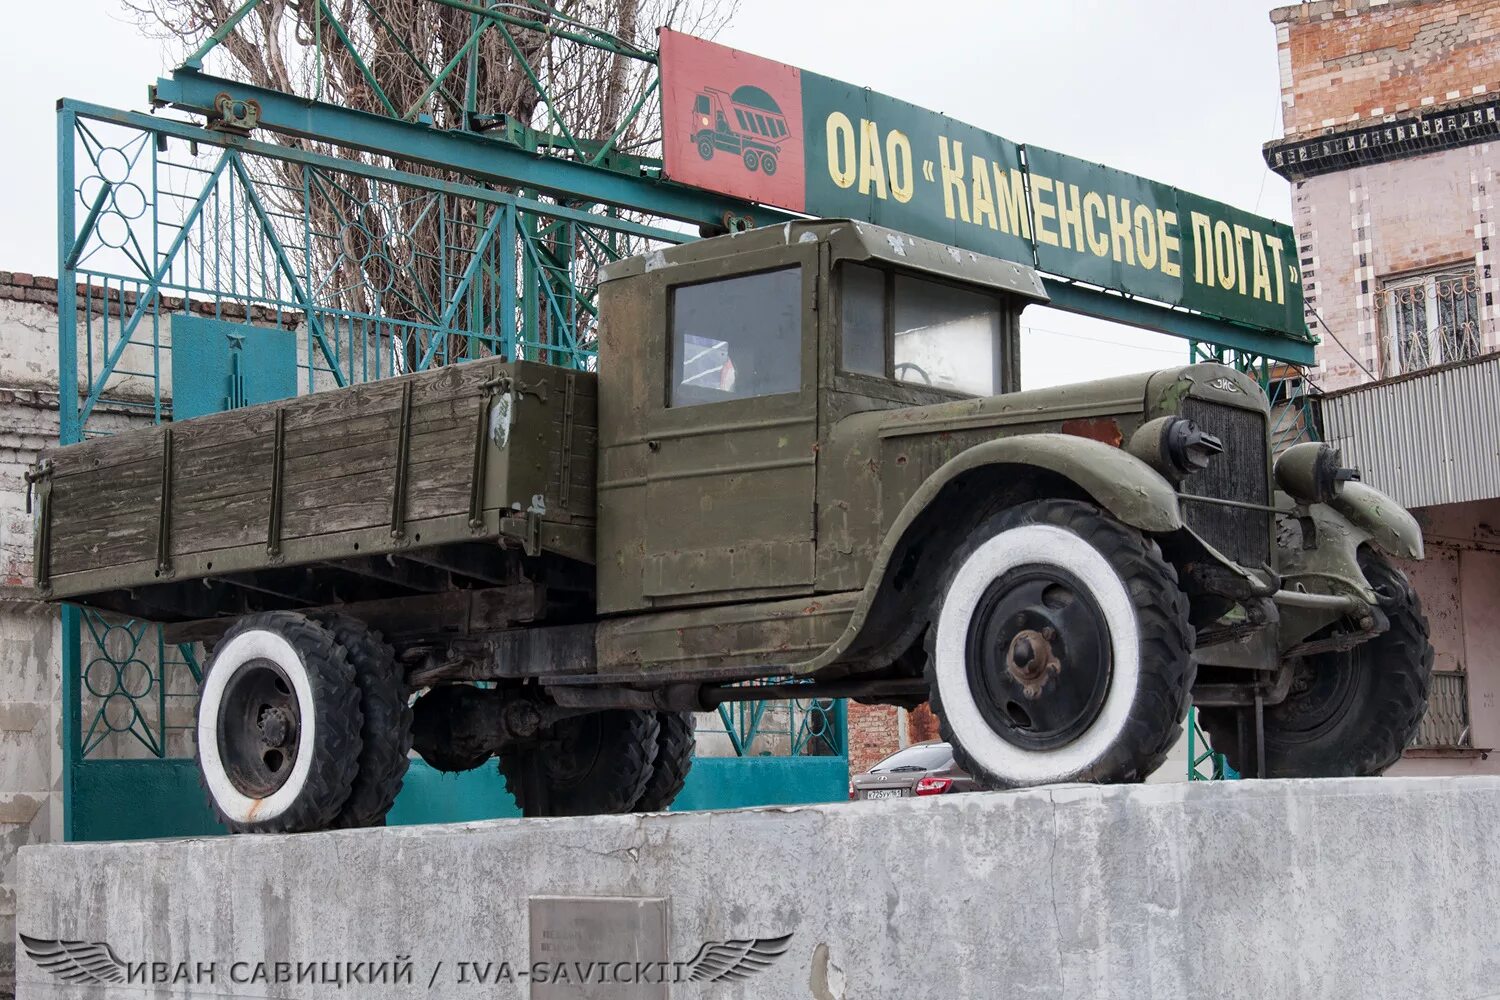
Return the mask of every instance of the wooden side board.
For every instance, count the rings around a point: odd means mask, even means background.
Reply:
[[[426,546],[535,536],[543,547],[567,533],[576,559],[581,539],[591,539],[597,429],[596,380],[593,374],[491,359],[235,410],[51,450],[42,455],[38,520],[38,580],[52,599],[79,599],[91,593],[126,591],[167,581],[409,550]],[[531,518],[525,531],[502,522]]]

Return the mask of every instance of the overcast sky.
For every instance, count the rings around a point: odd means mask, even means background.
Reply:
[[[1282,220],[1289,220],[1288,185],[1263,167],[1259,144],[1279,134],[1279,95],[1274,34],[1267,0],[953,0],[929,4],[880,0],[743,0],[739,14],[719,41],[910,101],[1005,136],[1114,166]],[[69,0],[62,4],[11,4],[0,40],[0,91],[6,94],[7,154],[1,159],[0,269],[56,273],[55,100],[64,96],[144,111],[147,84],[181,59],[179,50],[143,36],[113,0]],[[1023,372],[1027,387],[1170,365],[1186,355],[1184,341],[1032,308],[1026,312]]]

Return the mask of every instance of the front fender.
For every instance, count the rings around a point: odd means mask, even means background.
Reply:
[[[1377,489],[1361,482],[1346,482],[1328,505],[1352,524],[1369,535],[1373,544],[1387,554],[1396,558],[1419,560],[1424,557],[1423,540],[1418,522],[1407,510]]]
[[[815,658],[790,668],[793,674],[808,674],[834,664],[854,646],[871,614],[895,554],[909,530],[946,486],[972,470],[990,466],[1021,467],[1050,472],[1071,481],[1114,517],[1145,532],[1168,534],[1184,527],[1175,490],[1167,480],[1135,456],[1104,443],[1071,435],[1047,433],[991,440],[967,449],[934,471],[904,505],[882,539],[870,573],[840,638]]]
[[[1044,433],[992,440],[967,449],[936,470],[906,503],[887,534],[887,546],[897,539],[946,485],[975,468],[997,465],[1019,465],[1049,471],[1073,482],[1118,520],[1149,533],[1169,533],[1183,527],[1177,496],[1172,484],[1144,462],[1124,450],[1092,439],[1057,433]]]

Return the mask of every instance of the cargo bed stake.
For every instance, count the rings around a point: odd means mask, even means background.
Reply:
[[[157,576],[167,574],[171,568],[170,544],[172,484],[172,463],[173,431],[169,425],[164,429],[163,440],[159,519],[157,543]]]
[[[283,499],[283,474],[285,435],[285,409],[278,408],[274,415],[274,421],[271,478],[270,508],[268,522],[267,553],[272,556],[279,556],[281,552],[282,511]]]
[[[405,534],[407,472],[410,444],[410,433],[412,398],[412,381],[403,382],[398,432],[397,451],[394,478],[394,488],[391,507],[390,534],[392,538],[401,539]]]

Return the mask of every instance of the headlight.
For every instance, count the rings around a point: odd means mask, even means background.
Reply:
[[[1275,462],[1274,473],[1277,486],[1301,504],[1327,503],[1333,500],[1346,481],[1357,481],[1361,477],[1357,469],[1342,467],[1340,450],[1325,443],[1306,442],[1289,447]]]
[[[1204,431],[1188,418],[1174,415],[1155,419],[1141,426],[1131,437],[1127,450],[1170,479],[1178,481],[1206,468],[1212,459],[1224,451],[1222,442],[1218,437]]]

